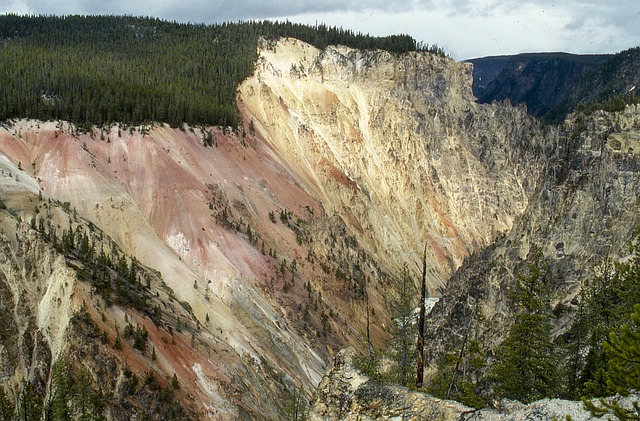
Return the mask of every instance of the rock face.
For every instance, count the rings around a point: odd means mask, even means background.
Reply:
[[[396,386],[387,386],[374,382],[353,367],[354,348],[347,348],[336,355],[333,368],[324,377],[317,389],[308,414],[310,421],[346,420],[422,420],[510,421],[568,419],[583,421],[600,419],[586,410],[582,402],[568,401],[556,399],[545,399],[526,405],[518,402],[505,400],[499,403],[497,408],[478,410],[464,406],[457,402],[438,399],[427,394]],[[632,402],[638,400],[638,395],[631,395],[624,398],[616,398],[623,407],[631,408]]]
[[[400,418],[406,420],[460,420],[461,414],[474,411],[456,402],[437,399],[423,393],[413,392],[398,386],[383,386],[372,381],[353,367],[353,360],[355,353],[354,348],[347,348],[336,355],[333,368],[324,377],[317,389],[309,411],[309,417],[310,421],[329,420],[387,420]]]
[[[71,318],[78,307],[73,297],[76,281],[74,272],[66,266],[65,261],[31,232],[22,225],[14,236],[11,229],[4,224],[15,222],[2,218],[3,229],[0,236],[0,315],[2,322],[0,329],[0,381],[11,389],[20,390],[23,380],[32,376],[40,381],[47,381],[51,361],[60,355],[66,343],[66,332]]]
[[[593,274],[593,268],[606,256],[622,258],[628,255],[627,243],[634,235],[640,221],[637,211],[639,204],[640,188],[640,107],[629,105],[623,113],[598,112],[588,116],[578,116],[568,120],[560,127],[545,173],[531,199],[529,207],[507,235],[483,251],[471,257],[449,281],[446,291],[432,312],[430,336],[433,340],[432,359],[459,345],[463,330],[453,333],[449,325],[468,326],[474,312],[481,311],[488,320],[479,330],[484,336],[480,339],[490,353],[499,344],[512,319],[506,296],[514,283],[516,271],[522,270],[532,249],[540,248],[548,264],[555,289],[552,293],[556,328],[555,333],[560,334],[568,327],[577,302],[576,297],[584,280]]]
[[[376,255],[380,263],[397,271],[402,263],[408,263],[411,271],[416,273],[423,246],[427,242],[431,271],[427,277],[433,292],[437,289],[472,251],[491,244],[497,236],[510,230],[514,221],[526,208],[529,195],[541,170],[544,142],[542,129],[519,108],[476,105],[471,92],[471,66],[430,54],[410,53],[399,56],[380,51],[366,52],[340,47],[329,47],[322,52],[297,40],[287,39],[275,44],[263,42],[255,74],[240,87],[241,106],[256,123],[256,129],[312,195],[322,202],[327,213],[340,215],[366,250]]]

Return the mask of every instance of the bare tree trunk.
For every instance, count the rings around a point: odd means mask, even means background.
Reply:
[[[425,243],[423,255],[423,261],[422,280],[418,328],[417,355],[416,387],[419,388],[422,386],[424,377],[424,330],[426,310],[425,308],[426,294],[426,258],[427,244]]]
[[[446,399],[449,399],[457,377],[461,362],[464,356],[465,350],[466,345],[468,337],[469,329],[471,322],[469,322],[463,340],[462,346],[458,356],[456,364],[452,376],[451,381],[448,387],[446,394]]]
[[[466,345],[468,341],[468,337],[470,330],[471,325],[473,321],[478,310],[478,305],[476,304],[470,319],[468,322],[466,327],[462,345],[458,356],[454,370],[452,374],[452,378],[446,393],[446,399],[449,399],[457,378],[461,363],[463,358],[464,358]],[[463,378],[463,384],[464,382],[464,376]]]
[[[367,293],[366,315],[366,333],[367,347],[368,357],[371,362],[372,358],[372,350],[370,334],[370,312],[368,295]]]

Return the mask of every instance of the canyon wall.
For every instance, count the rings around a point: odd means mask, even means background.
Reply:
[[[476,105],[471,90],[471,66],[432,54],[422,53],[393,54],[381,51],[360,51],[342,47],[328,47],[323,52],[292,38],[277,43],[263,42],[254,76],[240,86],[240,105],[265,141],[300,180],[304,188],[322,202],[327,213],[340,215],[366,250],[376,255],[382,264],[397,271],[404,262],[417,275],[421,252],[426,242],[430,269],[428,279],[432,292],[443,285],[450,275],[472,251],[490,244],[499,235],[509,231],[515,219],[523,212],[543,166],[544,130],[520,108]]]
[[[524,274],[533,250],[540,250],[552,281],[551,302],[554,318],[554,336],[560,335],[568,329],[580,302],[580,291],[586,280],[594,278],[606,258],[617,260],[629,257],[628,242],[635,238],[640,221],[638,212],[640,189],[640,106],[628,106],[623,112],[611,113],[599,111],[589,115],[577,114],[566,120],[551,138],[553,145],[544,174],[530,200],[530,204],[509,233],[484,250],[471,256],[449,281],[446,291],[432,313],[430,333],[432,363],[441,355],[459,346],[465,333],[465,328],[453,332],[448,326],[465,326],[475,332],[489,355],[493,353],[513,320],[513,312],[508,297],[519,271]],[[487,321],[477,325],[477,311],[485,316]]]
[[[637,110],[619,121],[606,115],[590,124],[599,135],[597,143],[539,124],[522,107],[475,104],[471,89],[471,66],[425,52],[396,55],[382,51],[364,51],[332,46],[322,51],[294,39],[261,42],[255,73],[239,87],[237,101],[245,123],[240,128],[169,126],[158,123],[131,128],[116,124],[81,132],[67,123],[17,120],[0,127],[2,183],[0,287],[3,344],[0,353],[2,383],[12,387],[37,378],[45,395],[53,361],[94,356],[84,365],[95,373],[109,360],[115,385],[104,385],[122,399],[111,410],[141,413],[154,396],[147,386],[130,389],[132,373],[143,379],[151,370],[165,387],[175,375],[181,386],[175,396],[189,410],[205,419],[277,419],[300,390],[306,398],[320,382],[330,360],[342,347],[359,343],[368,320],[375,345],[386,343],[392,280],[405,265],[417,281],[422,250],[427,244],[429,294],[445,294],[434,314],[434,323],[463,323],[467,313],[452,310],[475,292],[465,276],[486,250],[504,250],[523,259],[532,242],[545,243],[545,253],[582,258],[592,237],[611,232],[602,245],[618,249],[636,218],[628,212],[638,204],[635,173]],[[145,306],[137,308],[101,296],[75,252],[60,251],[37,229],[43,222],[59,234],[69,229],[90,233],[100,250],[114,250],[143,267]],[[129,340],[119,351],[114,342],[132,321],[148,331],[146,351],[137,350]],[[502,316],[499,290],[488,284],[484,302]],[[613,197],[624,212],[620,215],[599,196]],[[608,178],[588,179],[592,167],[601,168]],[[602,224],[587,222],[592,211],[603,213]],[[575,295],[573,284],[567,282],[566,296]],[[625,221],[619,230],[611,228],[620,217]],[[580,237],[569,235],[580,227]]]

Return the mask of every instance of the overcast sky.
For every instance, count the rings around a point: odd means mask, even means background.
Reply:
[[[482,56],[544,51],[563,51],[577,53],[612,53],[640,45],[640,0],[571,0],[561,1],[539,0],[321,0],[139,0],[0,0],[0,13],[41,14],[126,14],[138,16],[152,16],[173,21],[201,23],[211,23],[228,21],[274,19],[314,24],[323,23],[374,35],[406,33],[427,44],[438,44],[450,55],[459,60]]]

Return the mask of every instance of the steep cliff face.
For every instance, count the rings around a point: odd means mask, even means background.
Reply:
[[[446,291],[432,313],[432,328],[431,332],[433,359],[460,343],[464,329],[452,333],[448,325],[469,326],[475,311],[479,309],[487,318],[487,322],[478,327],[482,343],[490,350],[499,344],[512,319],[507,297],[514,283],[516,271],[523,269],[533,247],[541,250],[549,267],[554,288],[552,292],[556,334],[563,332],[567,327],[576,308],[576,298],[585,279],[593,275],[593,269],[607,256],[617,259],[628,255],[627,242],[633,237],[640,220],[637,212],[640,194],[640,107],[629,105],[623,113],[598,112],[588,116],[576,115],[566,121],[554,137],[555,143],[545,174],[532,197],[528,208],[507,235],[483,251],[471,257],[450,280]]]
[[[27,208],[32,213],[33,203],[37,202],[37,185],[26,176],[20,183],[21,172],[5,158],[0,158],[0,188],[2,192],[0,215],[0,320],[0,381],[13,390],[20,390],[23,379],[37,378],[40,383],[46,382],[50,365],[61,353],[66,343],[66,332],[70,319],[78,308],[73,296],[76,284],[75,273],[65,265],[65,261],[24,224],[19,223],[9,212]]]
[[[432,270],[427,276],[432,290],[438,289],[471,251],[489,245],[497,236],[510,230],[514,221],[526,208],[529,194],[542,167],[541,158],[544,143],[540,127],[519,108],[475,105],[471,91],[471,66],[430,54],[412,53],[398,56],[382,51],[366,52],[332,46],[322,51],[289,38],[276,44],[263,42],[255,74],[240,87],[241,106],[255,123],[256,130],[285,162],[310,193],[321,201],[329,214],[337,214],[345,221],[360,243],[385,266],[396,270],[405,262],[414,272],[423,246],[426,241]]]
[[[376,383],[353,367],[355,352],[353,348],[347,348],[336,355],[333,366],[329,372],[325,375],[316,392],[310,408],[309,415],[309,420],[388,420],[397,417],[410,420],[426,419],[433,420],[459,420],[461,415],[466,412],[472,413],[473,409],[464,406],[456,402],[437,399],[422,393],[409,391],[405,388],[397,386],[384,386]]]

